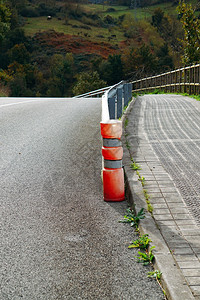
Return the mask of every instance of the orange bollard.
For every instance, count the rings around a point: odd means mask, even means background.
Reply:
[[[104,159],[109,160],[121,160],[123,156],[123,148],[121,147],[102,147],[102,157],[103,155]]]
[[[101,134],[103,138],[116,139],[120,139],[122,134],[122,122],[118,120],[110,120],[105,123],[106,122],[100,122],[101,130]]]
[[[124,173],[123,168],[114,169],[110,169],[104,168],[103,171],[103,186],[104,200],[107,201],[122,201],[125,199],[124,186]]]
[[[122,166],[123,149],[121,143],[120,139],[122,134],[122,122],[117,120],[110,120],[106,122],[101,122],[101,133],[103,140],[102,155],[104,159],[103,178],[103,185],[104,201],[122,201],[125,199],[124,182],[124,172]]]

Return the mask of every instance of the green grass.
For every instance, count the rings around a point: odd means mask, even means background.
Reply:
[[[73,28],[72,25],[83,26],[81,25],[86,25],[81,22],[77,20],[69,20],[70,24],[66,25],[64,24],[64,20],[58,20],[57,17],[53,17],[51,21],[47,21],[47,17],[38,17],[36,18],[26,18],[26,23],[24,28],[26,35],[33,36],[36,32],[41,31],[52,29],[58,32],[61,32],[66,34],[77,35],[79,34],[83,36],[87,33],[90,37],[88,38],[94,41],[100,41],[108,42],[108,41],[112,44],[116,44],[125,39],[123,30],[118,26],[109,27],[111,29],[88,25],[92,29],[90,30],[79,28]],[[114,6],[95,4],[86,4],[82,5],[83,9],[88,12],[96,13],[102,18],[106,15],[110,15],[114,18],[117,18],[122,15],[127,14],[131,14],[134,18],[136,15],[137,20],[146,19],[150,21],[155,9],[159,7],[166,13],[173,15],[177,15],[176,6],[173,6],[172,3],[163,3],[158,5],[148,6],[144,8],[138,8],[136,13],[134,9],[130,9],[125,6]],[[114,8],[116,10],[114,12],[110,12],[106,11],[110,8]],[[109,36],[116,35],[116,39],[109,40]],[[197,3],[197,0],[192,0],[191,3]],[[96,37],[99,35],[104,37],[102,38]]]
[[[49,30],[52,29],[56,31],[57,32],[61,32],[65,34],[75,35],[79,35],[80,36],[85,37],[84,34],[89,34],[87,38],[92,40],[93,41],[100,41],[108,42],[114,44],[115,44],[123,40],[124,40],[124,36],[123,31],[118,28],[119,27],[113,27],[110,31],[108,28],[104,28],[93,26],[88,25],[91,29],[92,30],[88,30],[83,28],[73,28],[72,25],[81,26],[86,25],[81,22],[76,20],[69,20],[69,24],[67,25],[64,24],[64,20],[59,20],[56,18],[52,18],[52,20],[48,21],[47,21],[46,17],[39,17],[35,18],[28,18],[26,19],[26,23],[24,27],[25,33],[26,35],[33,36],[36,32]],[[116,38],[109,41],[109,36],[111,36],[112,35],[116,35]],[[104,36],[100,38],[99,38],[98,35]]]
[[[86,11],[95,13],[104,14],[111,14],[111,12],[106,11],[111,8],[114,8],[117,12],[122,11],[128,10],[128,7],[124,6],[113,6],[109,5],[95,4],[83,4],[82,6]]]
[[[198,101],[200,101],[200,95],[189,95],[189,97],[196,99]]]
[[[109,6],[105,5],[105,6],[99,4],[95,4],[83,5],[84,9],[87,11],[94,12],[92,13],[97,13],[101,16],[104,16],[108,14],[116,18],[124,14],[130,14],[137,17],[138,20],[143,19],[151,18],[153,14],[155,9],[159,7],[166,13],[170,14],[171,15],[177,15],[176,8],[176,6],[173,6],[172,3],[164,3],[160,4],[149,6],[142,8],[137,8],[137,10],[135,13],[135,9],[130,9],[126,6]],[[106,11],[110,8],[114,8],[116,12],[110,12]],[[197,3],[197,0],[193,0],[194,3]]]
[[[69,24],[67,25],[64,24],[64,20],[58,20],[57,17],[53,17],[49,22],[46,17],[38,17],[36,18],[26,18],[26,23],[24,28],[26,35],[33,36],[36,32],[41,31],[52,29],[58,32],[62,32],[66,34],[77,35],[82,32],[83,37],[86,32],[92,40],[101,41],[108,41],[108,37],[112,35],[116,35],[117,37],[116,39],[109,41],[112,43],[116,43],[125,39],[124,36],[123,30],[120,29],[119,26],[114,26],[109,29],[88,25],[92,30],[88,30],[81,28],[73,28],[72,25],[80,26],[87,25],[77,20],[69,20]],[[170,12],[175,14],[175,7],[168,3],[164,3],[159,5],[151,6],[144,8],[138,8],[136,14],[134,9],[130,9],[125,6],[113,6],[93,4],[86,5],[82,5],[83,9],[88,12],[92,12],[97,14],[102,18],[106,15],[110,15],[115,18],[125,14],[130,14],[133,16],[137,16],[137,20],[151,18],[154,11],[157,7],[161,7],[165,12]],[[110,12],[106,11],[110,8],[114,8],[116,12]],[[104,36],[104,38],[97,38],[98,34]]]
[[[151,18],[153,14],[155,9],[160,8],[167,14],[172,15],[177,15],[176,9],[177,5],[171,5],[174,3],[162,3],[160,4],[153,5],[151,6],[147,6],[143,8],[137,8],[137,9],[136,13],[134,9],[130,9],[126,6],[116,6],[114,5],[112,6],[96,4],[83,5],[86,11],[90,11],[94,13],[98,13],[100,16],[104,16],[108,14],[116,18],[120,16],[121,15],[129,13],[134,16],[136,15],[138,20]],[[198,2],[198,0],[190,0],[190,3],[195,6]],[[110,8],[114,8],[116,12],[110,12],[106,11]]]
[[[154,90],[150,92],[148,92],[142,91],[144,92],[133,93],[133,95],[134,97],[146,95],[157,94],[165,94],[180,95],[185,96],[196,99],[198,101],[200,101],[200,95],[191,94],[185,93],[168,92],[163,90],[157,89]]]

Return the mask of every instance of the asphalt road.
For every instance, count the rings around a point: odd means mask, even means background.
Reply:
[[[116,203],[105,203],[102,198],[102,185],[100,176],[101,168],[101,142],[100,131],[101,99],[30,99],[0,98],[0,105],[0,280],[0,300],[14,300],[23,299],[27,300],[86,299],[106,299],[159,300],[164,298],[158,284],[145,276],[151,269],[135,262],[136,249],[126,249],[131,241],[136,238],[134,231],[126,224],[118,223],[125,213],[127,206],[126,202]]]

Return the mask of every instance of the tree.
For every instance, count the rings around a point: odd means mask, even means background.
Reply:
[[[134,80],[139,77],[139,78],[148,76],[152,75],[156,73],[158,69],[158,65],[156,57],[151,48],[147,45],[143,44],[140,48],[132,48],[127,51],[123,54],[123,58],[124,70],[125,78],[132,79]]]
[[[157,8],[156,10],[155,8],[154,14],[152,16],[152,25],[158,28],[161,26],[164,15],[164,10],[163,12],[161,8]]]
[[[158,63],[158,67],[160,72],[171,70],[174,68],[173,60],[169,53],[169,49],[167,43],[164,44],[164,45],[160,47],[161,48],[157,51]]]
[[[109,55],[108,60],[102,62],[100,66],[99,67],[100,74],[102,79],[106,81],[109,85],[112,85],[119,82],[123,79],[123,65],[121,57],[121,55]]]
[[[30,58],[30,54],[27,50],[24,44],[23,43],[21,44],[17,44],[9,50],[10,61],[13,62],[15,61],[21,64],[25,64],[29,62]]]
[[[100,79],[99,74],[95,71],[96,72],[88,73],[85,72],[78,75],[77,82],[73,89],[74,96],[75,95],[82,94],[87,92],[102,88],[106,86],[107,85],[105,81]]]
[[[8,31],[9,31],[10,27],[10,17],[11,13],[9,9],[5,4],[3,0],[0,0],[0,43],[1,43],[5,36]]]
[[[26,83],[25,77],[20,74],[21,75],[18,75],[14,77],[13,78],[10,82],[10,85],[9,85],[11,93],[10,94],[11,98],[12,96],[17,97],[21,97],[25,96],[25,92],[27,88]]]
[[[200,21],[195,15],[195,10],[192,6],[191,4],[186,4],[185,1],[179,1],[179,5],[177,8],[178,14],[179,12],[179,17],[183,27],[184,31],[184,39],[182,40],[182,44],[184,49],[184,53],[182,57],[182,60],[185,65],[199,62],[200,58]]]
[[[60,54],[54,54],[50,59],[49,64],[50,68],[50,72],[49,77],[50,75],[49,83],[49,87],[47,93],[48,96],[54,96],[60,97],[68,95],[69,93],[68,91],[70,87],[74,80],[74,76],[73,72],[74,72],[73,68],[74,62],[72,53],[68,53],[64,56]]]
[[[157,30],[166,43],[172,47],[173,51],[178,52],[180,52],[180,43],[177,38],[178,37],[180,38],[182,35],[182,29],[180,26],[180,22],[176,21],[178,20],[172,16],[166,15],[165,14],[163,10],[159,8],[157,8],[154,12],[153,16],[152,17],[152,23],[151,23]]]

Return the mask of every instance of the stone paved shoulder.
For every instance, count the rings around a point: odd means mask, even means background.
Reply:
[[[156,261],[163,274],[164,285],[170,299],[200,299],[200,235],[199,231],[200,217],[199,207],[200,199],[200,103],[192,99],[185,97],[173,95],[147,95],[138,98],[131,106],[126,116],[129,121],[123,138],[124,142],[124,159],[125,169],[132,198],[138,208],[146,206],[143,190],[144,188],[150,196],[150,201],[153,206],[153,218],[149,216],[142,224],[142,229],[152,237],[153,243],[156,247]],[[143,188],[138,180],[138,175],[134,171],[130,169],[130,157],[142,167],[139,173],[146,179]],[[129,151],[125,148],[128,140]]]

